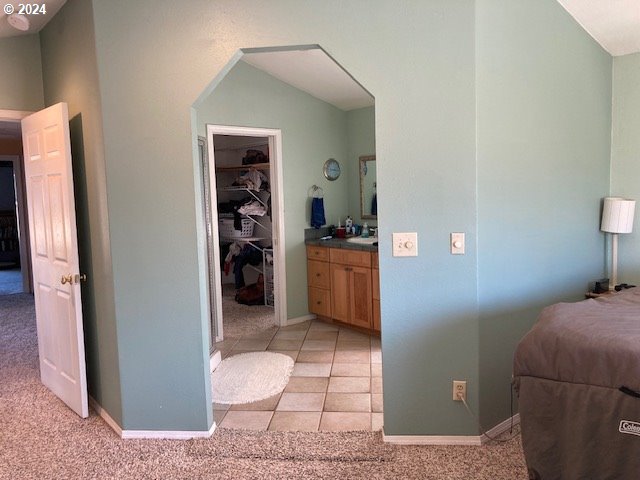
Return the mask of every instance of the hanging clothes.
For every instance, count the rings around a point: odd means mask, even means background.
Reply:
[[[238,255],[242,251],[242,247],[238,243],[234,242],[229,245],[228,249],[228,253],[225,258],[224,263],[224,269],[225,275],[228,275],[231,265],[234,261],[234,257]]]
[[[234,257],[234,268],[233,268],[235,279],[235,287],[238,289],[245,286],[243,271],[244,266],[248,264],[255,266],[259,265],[262,261],[262,252],[258,249],[247,243],[242,249],[241,252]]]

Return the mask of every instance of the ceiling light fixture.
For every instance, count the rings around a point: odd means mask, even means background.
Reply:
[[[7,17],[8,23],[16,29],[21,31],[25,31],[29,30],[30,24],[29,19],[25,15],[17,13],[13,13]]]

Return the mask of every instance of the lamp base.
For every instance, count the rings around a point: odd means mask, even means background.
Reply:
[[[612,268],[611,282],[609,286],[609,291],[614,291],[617,283],[617,274],[618,252],[618,233],[612,233],[612,259],[611,270]]]

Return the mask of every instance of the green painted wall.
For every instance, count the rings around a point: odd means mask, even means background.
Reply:
[[[634,199],[639,202],[636,208],[636,217],[633,234],[619,235],[618,281],[640,285],[640,236],[638,219],[640,215],[640,53],[613,58],[613,94],[611,172],[611,194]]]
[[[542,307],[558,301],[574,301],[583,299],[588,283],[604,274],[604,236],[598,231],[600,199],[608,193],[611,108],[611,58],[568,14],[556,1],[501,0],[476,0],[476,31],[478,218],[478,290],[480,313],[480,412],[483,425],[489,428],[508,416],[510,380],[513,352],[518,341],[534,322]]]
[[[379,160],[381,236],[382,311],[385,388],[385,427],[388,434],[475,434],[474,424],[450,399],[450,379],[462,377],[477,385],[478,340],[476,293],[476,256],[473,247],[465,257],[451,257],[447,252],[449,231],[462,230],[475,239],[475,173],[474,4],[471,0],[415,2],[357,1],[304,2],[285,0],[274,2],[192,1],[187,4],[173,0],[129,2],[95,0],[94,9],[98,65],[103,111],[107,186],[124,420],[124,428],[201,430],[211,424],[206,313],[200,308],[202,292],[199,285],[204,265],[197,252],[203,242],[195,184],[191,105],[212,81],[220,81],[226,64],[242,48],[319,43],[376,97],[376,149]],[[419,233],[421,254],[416,258],[392,258],[389,245],[391,231],[413,231]],[[477,392],[470,391],[471,405],[477,407]]]
[[[94,0],[96,46],[104,126],[105,159],[124,429],[203,430],[212,424],[208,370],[208,326],[201,285],[204,275],[202,217],[197,179],[193,101],[222,80],[231,59],[242,48],[319,44],[375,96],[376,153],[378,158],[383,365],[385,388],[385,433],[392,435],[477,435],[476,423],[451,396],[451,379],[469,381],[469,402],[489,427],[508,416],[508,376],[514,344],[534,319],[539,307],[557,299],[577,299],[589,280],[603,274],[603,244],[596,212],[599,198],[608,192],[610,60],[554,1],[471,0],[310,2],[291,0],[264,2],[147,0],[138,2]],[[419,257],[392,258],[390,240],[392,231],[417,231],[419,240]],[[467,232],[467,255],[449,255],[449,232]]]
[[[92,4],[81,0],[69,0],[41,33],[45,106],[61,102],[68,102],[71,133],[80,265],[89,280],[82,287],[82,297],[89,393],[109,414],[117,423],[122,424],[122,413],[112,268],[111,264],[108,209],[102,127],[102,114],[96,56]]]
[[[294,318],[308,315],[307,297],[306,254],[304,243],[304,229],[310,226],[310,201],[308,197],[308,189],[315,184],[323,188],[327,223],[337,223],[339,216],[343,221],[348,211],[348,187],[351,183],[350,172],[345,168],[345,172],[334,182],[327,181],[321,171],[326,158],[335,158],[347,165],[347,116],[345,112],[311,96],[241,61],[236,64],[208,98],[197,107],[199,134],[204,136],[206,123],[226,125],[235,125],[281,129],[282,136],[285,219],[285,241],[288,318]]]
[[[34,34],[0,39],[0,65],[2,65],[2,72],[0,76],[0,109],[31,111],[36,111],[42,108],[44,104],[40,46],[38,34]]]
[[[347,112],[348,163],[349,176],[350,180],[349,185],[349,212],[356,223],[363,224],[364,222],[361,217],[359,157],[369,155],[375,155],[375,106],[352,110]],[[378,224],[376,220],[367,220],[369,226]]]

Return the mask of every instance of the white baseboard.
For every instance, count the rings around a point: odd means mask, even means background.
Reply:
[[[110,416],[93,397],[89,396],[89,404],[96,412],[115,432],[118,436],[122,437],[122,430],[118,423],[114,420]]]
[[[299,317],[287,319],[285,325],[280,325],[283,326],[288,326],[316,319],[318,317],[314,314],[308,314]]]
[[[383,441],[386,443],[405,445],[468,445],[481,446],[481,441],[479,436],[443,436],[421,435],[386,435],[383,428]]]
[[[489,437],[495,438],[510,429],[512,425],[514,426],[520,424],[520,417],[518,413],[502,422],[486,432],[488,436],[481,435],[482,443],[486,443],[491,441]]]
[[[214,371],[221,362],[221,352],[217,349],[210,357],[210,373]]]
[[[93,397],[89,397],[89,403],[96,412],[115,432],[119,436],[123,439],[167,439],[186,440],[196,438],[207,438],[212,435],[216,428],[215,420],[208,431],[170,431],[148,430],[123,430],[97,402]]]
[[[443,436],[421,435],[386,435],[383,428],[383,442],[404,445],[448,445],[452,446],[456,445],[475,446],[479,446],[491,440],[486,435],[472,436]],[[512,424],[513,417],[513,425],[519,424],[520,420],[519,413],[505,420],[488,431],[487,434],[494,438],[499,435],[509,430]]]
[[[123,430],[122,433],[121,438],[126,439],[162,439],[187,440],[197,438],[209,438],[214,432],[216,428],[216,424],[214,421],[211,427],[208,431],[167,431],[145,430]]]

